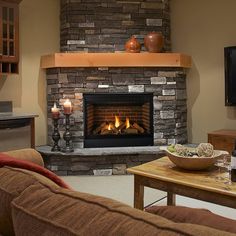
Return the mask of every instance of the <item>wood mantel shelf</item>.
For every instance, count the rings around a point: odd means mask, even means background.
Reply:
[[[46,69],[46,68],[67,67],[174,67],[191,68],[191,57],[187,55],[179,53],[147,53],[149,52],[137,53],[116,52],[114,53],[58,53],[47,55],[41,56],[41,68]]]
[[[23,0],[2,0],[9,3],[14,3],[18,4]]]

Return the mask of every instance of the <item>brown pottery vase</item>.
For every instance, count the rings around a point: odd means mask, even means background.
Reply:
[[[161,32],[152,32],[148,34],[147,34],[144,39],[144,45],[146,49],[150,52],[155,53],[161,52],[162,48],[164,44],[164,38]]]
[[[126,42],[125,46],[126,52],[135,53],[139,53],[141,49],[141,45],[135,37],[136,36],[133,36]]]

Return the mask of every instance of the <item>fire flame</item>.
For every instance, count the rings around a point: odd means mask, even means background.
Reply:
[[[120,120],[118,116],[115,116],[115,126],[117,129],[120,125]]]
[[[130,122],[128,117],[126,117],[126,128],[127,130],[130,126]]]
[[[111,125],[110,122],[107,129],[110,130],[111,130]]]

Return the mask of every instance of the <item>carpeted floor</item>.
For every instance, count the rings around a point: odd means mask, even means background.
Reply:
[[[68,176],[62,177],[66,183],[67,183],[71,186],[76,190],[81,192],[85,192],[98,195],[103,196],[114,199],[127,204],[133,207],[133,193],[134,195],[133,187],[134,179],[132,175],[113,175],[111,176]],[[189,198],[186,198],[181,196],[177,196],[177,205],[181,205],[186,206],[197,208],[206,208],[217,214],[236,220],[236,209],[229,208],[205,202]],[[144,197],[144,205],[146,206],[154,203],[158,205],[166,205],[166,193],[161,191],[149,188],[145,188]],[[164,200],[158,201],[163,198]]]
[[[121,175],[117,176],[113,175],[111,176],[70,176],[62,177],[65,181],[76,190],[83,192],[94,194],[111,198],[127,204],[133,207],[133,201],[134,189],[133,187],[134,179],[132,175]],[[145,206],[151,204],[156,201],[166,196],[166,193],[164,192],[149,188],[145,188]]]

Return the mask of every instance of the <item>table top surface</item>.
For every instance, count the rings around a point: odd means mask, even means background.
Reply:
[[[33,118],[37,117],[39,116],[35,114],[23,113],[7,112],[5,113],[0,113],[0,121],[3,120],[11,120],[18,119]]]
[[[227,174],[223,172],[219,175],[218,167],[214,166],[211,168],[203,171],[192,171],[186,170],[179,168],[174,164],[170,161],[168,157],[162,157],[162,158],[137,166],[127,169],[128,172],[136,175],[150,178],[163,181],[167,183],[175,183],[181,185],[204,190],[211,192],[214,192],[222,194],[236,197],[236,182],[227,183],[226,179],[222,180],[216,179],[221,175]]]

